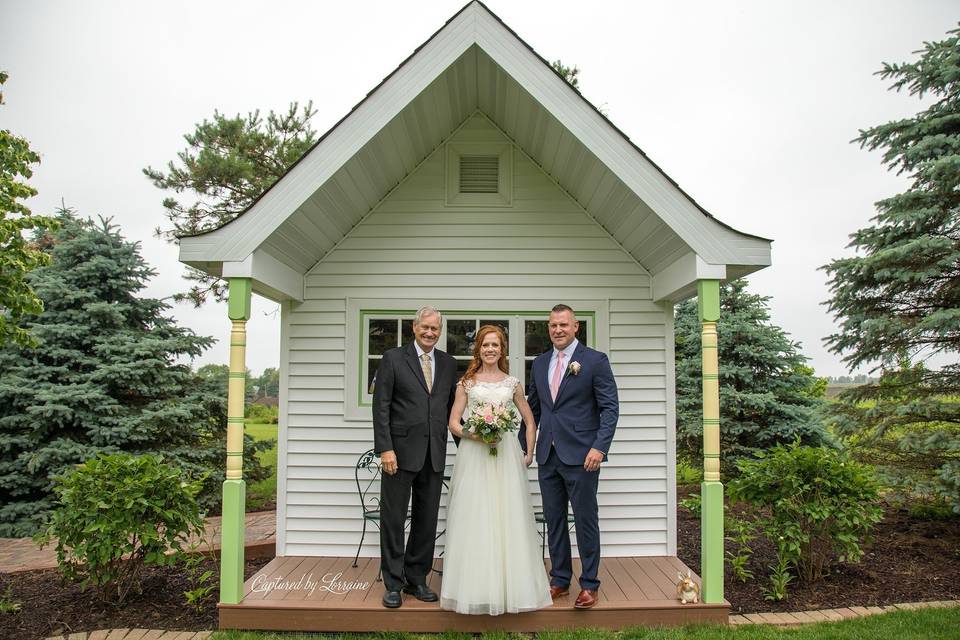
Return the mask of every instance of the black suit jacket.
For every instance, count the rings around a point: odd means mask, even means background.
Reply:
[[[391,449],[396,453],[399,469],[417,472],[424,466],[428,450],[433,471],[442,472],[445,466],[449,414],[455,394],[456,376],[456,361],[444,352],[434,349],[436,363],[432,388],[429,393],[414,343],[386,351],[377,370],[373,399],[374,450],[378,455]]]

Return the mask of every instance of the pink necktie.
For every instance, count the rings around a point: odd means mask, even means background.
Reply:
[[[552,380],[550,385],[552,398],[555,402],[563,374],[563,360],[564,354],[561,350],[557,356],[557,360]]]

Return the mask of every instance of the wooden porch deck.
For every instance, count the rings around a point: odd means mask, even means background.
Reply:
[[[276,558],[245,583],[244,598],[239,605],[219,605],[220,629],[239,629],[342,632],[375,631],[434,632],[450,631],[477,632],[497,630],[532,632],[549,629],[598,628],[615,629],[644,625],[676,625],[707,622],[726,623],[730,606],[728,602],[720,604],[681,605],[676,596],[677,571],[686,572],[688,567],[675,557],[633,557],[603,558],[601,562],[599,603],[588,611],[575,610],[573,606],[578,590],[572,585],[571,594],[555,601],[552,607],[534,612],[496,616],[470,616],[440,610],[438,603],[423,603],[405,594],[402,608],[388,609],[381,606],[382,584],[378,579],[379,558],[361,558],[356,569],[352,567],[352,558],[288,556]],[[435,572],[430,575],[429,586],[439,594],[442,577]],[[442,560],[436,560],[435,568],[441,569]]]

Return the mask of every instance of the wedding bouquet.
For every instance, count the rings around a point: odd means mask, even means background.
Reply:
[[[514,407],[501,404],[486,403],[477,405],[465,422],[465,429],[476,435],[484,442],[489,444],[495,442],[501,438],[502,434],[517,430],[518,417]],[[490,455],[494,456],[498,454],[496,446],[490,446],[489,451]]]

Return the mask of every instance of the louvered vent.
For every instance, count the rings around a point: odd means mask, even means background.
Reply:
[[[459,159],[459,193],[474,193],[479,194],[498,193],[499,185],[499,155],[461,155]]]

